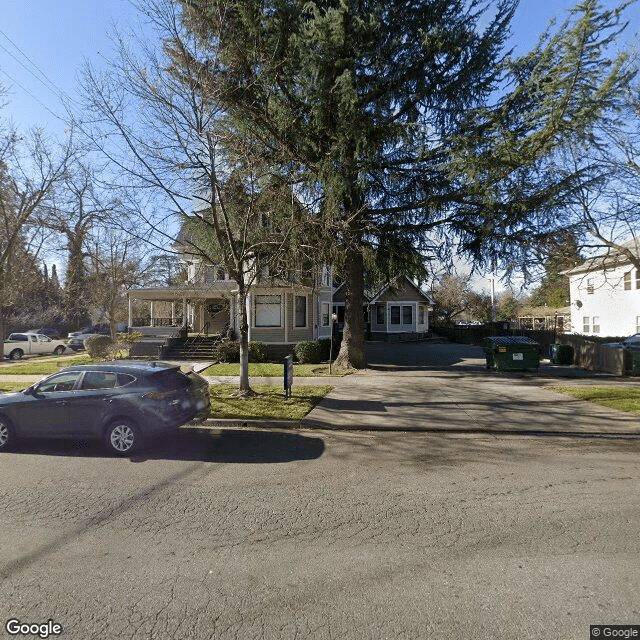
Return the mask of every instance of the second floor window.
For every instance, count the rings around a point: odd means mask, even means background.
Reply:
[[[587,278],[587,294],[593,294],[594,292],[594,282],[593,278],[589,278],[588,280]]]
[[[631,290],[631,283],[632,285],[631,276],[631,271],[629,271],[624,274],[624,290]]]

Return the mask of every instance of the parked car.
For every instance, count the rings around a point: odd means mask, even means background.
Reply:
[[[196,373],[182,373],[179,367],[167,363],[123,360],[115,362],[71,366],[45,378],[20,392],[0,395],[0,451],[8,449],[21,437],[90,438],[102,440],[113,453],[124,455],[142,449],[143,440],[150,440],[159,434],[169,432],[190,421],[204,419],[210,412],[210,395],[207,381]]]
[[[14,360],[20,359],[25,355],[42,355],[49,354],[62,355],[65,351],[67,346],[63,340],[54,340],[45,335],[28,332],[22,333],[14,333],[10,334],[3,344],[3,356]]]
[[[50,338],[55,339],[64,339],[64,332],[61,327],[53,326],[45,326],[35,329],[29,329],[28,332],[31,333],[41,334],[45,335]]]
[[[84,327],[76,331],[70,332],[68,334],[68,338],[72,338],[91,334],[92,335],[106,335],[110,333],[109,325],[92,325]]]
[[[83,333],[71,338],[67,341],[67,347],[75,351],[84,349],[84,341],[89,338],[98,335],[106,335],[99,333]]]

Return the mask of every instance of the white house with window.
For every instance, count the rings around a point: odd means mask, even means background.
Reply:
[[[570,279],[571,323],[573,333],[605,337],[610,336],[621,337],[640,332],[640,271],[632,263],[628,256],[623,253],[612,251],[605,255],[592,258],[577,266],[564,272]],[[638,249],[635,241],[624,246],[639,256]]]

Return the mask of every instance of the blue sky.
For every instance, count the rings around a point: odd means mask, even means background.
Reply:
[[[129,0],[29,0],[23,3],[12,0],[1,0],[0,43],[0,84],[9,89],[8,104],[0,112],[0,118],[9,118],[20,130],[39,125],[57,136],[64,130],[64,123],[55,116],[63,117],[65,113],[58,94],[62,92],[73,98],[77,93],[77,74],[85,57],[99,67],[103,58],[110,55],[111,45],[107,35],[115,24],[122,32],[139,21],[138,12]],[[552,16],[565,17],[567,9],[575,3],[571,0],[521,0],[513,24],[513,44],[520,53],[532,47]],[[630,39],[640,26],[640,8],[636,4],[626,11],[632,23],[626,37]],[[615,2],[607,0],[605,6],[615,6]]]

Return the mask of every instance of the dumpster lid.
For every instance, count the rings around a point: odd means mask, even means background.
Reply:
[[[528,337],[524,336],[491,336],[484,339],[491,344],[496,345],[504,346],[515,345],[534,345],[539,346],[539,343],[532,339]]]

